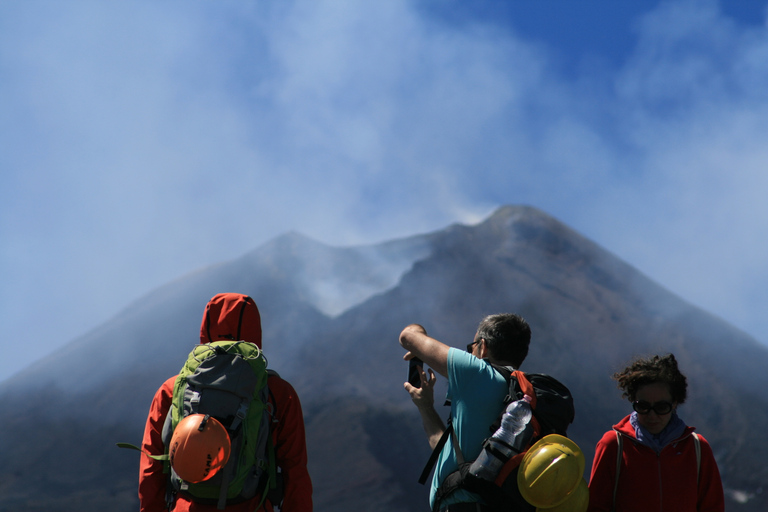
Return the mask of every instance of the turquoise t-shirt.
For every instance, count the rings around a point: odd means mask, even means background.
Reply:
[[[448,381],[447,398],[451,399],[451,417],[465,460],[473,460],[479,455],[483,440],[491,434],[489,427],[496,420],[501,409],[502,402],[508,391],[508,385],[505,379],[487,362],[457,348],[450,348],[447,361]],[[430,506],[434,505],[435,494],[438,487],[445,477],[458,468],[452,443],[449,439],[443,448],[439,456],[432,482],[430,496]],[[442,506],[459,503],[480,501],[478,495],[462,490],[458,490],[442,501]]]

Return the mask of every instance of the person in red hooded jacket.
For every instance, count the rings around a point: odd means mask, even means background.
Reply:
[[[718,468],[709,443],[676,415],[677,406],[685,401],[687,394],[687,379],[679,370],[674,354],[646,359],[639,359],[620,372],[613,375],[624,395],[633,405],[634,412],[623,419],[602,437],[597,445],[590,478],[588,512],[660,512],[664,511],[685,512],[724,512],[724,493]]]
[[[277,375],[271,374],[268,379],[270,397],[277,419],[273,434],[277,465],[282,471],[284,486],[283,502],[280,508],[281,512],[312,512],[312,484],[307,468],[307,456],[303,415],[299,398],[291,385]],[[253,299],[245,295],[232,293],[215,295],[206,306],[201,325],[201,344],[224,340],[241,340],[256,344],[261,348],[262,342],[260,313]],[[145,512],[160,512],[171,510],[178,512],[204,512],[217,510],[216,506],[196,503],[182,495],[176,495],[173,503],[167,504],[168,475],[163,472],[163,463],[143,455],[140,464],[139,489],[140,511]],[[165,451],[162,439],[162,428],[171,405],[175,376],[166,381],[156,393],[150,407],[141,448],[148,453],[156,454]],[[262,507],[257,509],[262,497],[258,496],[248,501],[227,506],[225,511],[232,512],[273,511],[276,505],[266,499]]]

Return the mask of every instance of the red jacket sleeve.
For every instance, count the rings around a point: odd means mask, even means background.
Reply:
[[[312,512],[312,485],[307,466],[307,456],[305,430],[302,408],[298,396],[292,386],[286,381],[277,376],[271,376],[269,381],[270,392],[274,395],[275,411],[278,421],[275,436],[277,465],[281,468],[284,479],[284,499],[281,512]]]
[[[618,445],[615,431],[611,430],[605,433],[596,446],[589,484],[589,499],[588,512],[610,512],[613,508],[613,497],[616,475],[616,465]]]
[[[702,512],[722,512],[725,510],[723,489],[720,474],[711,447],[704,437],[699,434],[701,445],[701,462],[699,478],[697,511]]]
[[[163,471],[164,462],[155,460],[141,453],[139,480],[139,499],[141,512],[167,512],[166,495],[167,476]],[[172,377],[165,382],[156,393],[150,407],[145,428],[142,444],[142,449],[148,453],[155,455],[160,455],[164,453],[164,446],[162,440],[162,428],[171,405],[173,389],[176,377]]]

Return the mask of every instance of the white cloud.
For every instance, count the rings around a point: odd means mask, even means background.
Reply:
[[[614,221],[596,227],[600,240],[677,293],[739,325],[765,341],[768,324],[760,313],[768,302],[768,294],[755,285],[768,278],[764,263],[768,255],[768,245],[761,233],[768,231],[768,206],[763,198],[768,190],[766,138],[768,134],[768,92],[754,86],[768,78],[768,59],[760,63],[755,55],[765,55],[768,43],[767,27],[752,28],[736,27],[720,14],[714,2],[682,2],[665,4],[642,22],[638,48],[617,80],[616,108],[624,118],[615,127],[625,135],[631,158],[619,163],[635,175],[612,201],[607,198],[601,206],[603,216],[614,216]],[[622,233],[620,225],[632,228]]]
[[[130,7],[99,2],[36,2],[34,7],[0,6],[0,155],[3,171],[0,192],[2,307],[5,325],[25,326],[35,321],[40,294],[51,304],[52,321],[43,336],[61,344],[150,289],[197,267],[238,255],[291,228],[333,245],[374,241],[436,229],[457,221],[474,222],[502,203],[531,203],[559,217],[678,292],[759,334],[763,317],[766,247],[759,234],[768,228],[765,193],[768,54],[767,26],[744,28],[723,17],[714,2],[668,1],[636,24],[639,43],[620,71],[603,69],[574,80],[559,75],[550,60],[555,50],[520,39],[513,31],[478,23],[457,27],[427,18],[407,0],[380,2],[299,1],[278,3],[134,2]],[[72,308],[72,293],[93,298],[87,316]]]

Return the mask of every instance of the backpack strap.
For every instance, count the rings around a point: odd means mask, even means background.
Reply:
[[[621,434],[616,430],[615,432],[617,439],[617,456],[615,476],[615,481],[613,493],[613,506],[612,508],[615,512],[617,493],[618,489],[620,472],[623,452],[623,438]]]
[[[269,482],[262,493],[269,499],[273,506],[281,508],[284,497],[284,488],[283,475],[277,471],[276,456],[276,428],[279,421],[277,407],[277,402],[272,390],[268,385],[269,398],[266,407],[270,417],[271,426],[269,430],[269,442],[267,446],[268,451],[269,469]],[[275,370],[268,369],[268,376],[279,376]]]
[[[517,399],[514,385],[516,381],[524,395],[527,395],[531,398],[530,403],[532,413],[530,424],[534,430],[528,439],[526,444],[530,445],[537,441],[542,434],[542,426],[537,413],[537,398],[536,389],[527,377],[524,372],[515,369],[511,374],[511,378],[509,379],[510,389],[509,395],[505,400],[505,404]],[[526,452],[523,449],[521,453]]]
[[[418,481],[420,484],[424,485],[442,450],[447,441],[448,437],[452,435],[453,429],[452,422],[449,416],[447,423],[447,426],[440,438],[437,444],[433,450],[422,472]]]
[[[451,438],[452,444],[454,449],[457,462],[459,465],[463,464],[465,460],[459,444],[457,435],[453,426],[450,416],[447,421],[447,425],[431,454],[418,480],[420,484],[424,485],[449,437]]]
[[[456,432],[455,428],[451,428],[451,439],[455,455],[456,460],[458,465],[464,464],[466,461],[462,452]]]
[[[432,512],[437,512],[440,510],[443,500],[449,495],[460,488],[464,488],[464,483],[469,471],[471,464],[464,463],[458,465],[458,469],[447,475],[436,491],[432,508]]]
[[[532,398],[530,404],[532,411],[536,409],[537,398],[534,386],[531,383],[526,376],[524,372],[518,370],[514,370],[511,374],[513,378],[517,381],[524,395],[528,395]],[[510,400],[514,397],[511,394],[509,398]]]
[[[696,457],[697,465],[697,485],[700,481],[701,459],[701,446],[700,439],[698,434],[694,432],[692,435],[694,440],[695,446]]]
[[[225,510],[226,507],[227,497],[229,486],[235,471],[234,457],[221,470],[223,476],[220,488],[217,506],[217,510]],[[231,447],[232,451],[236,450],[240,451],[240,443],[243,439],[238,439],[236,445]]]
[[[250,399],[246,398],[241,402],[233,420],[229,428],[234,431],[240,426],[245,418],[246,418],[250,403]]]

